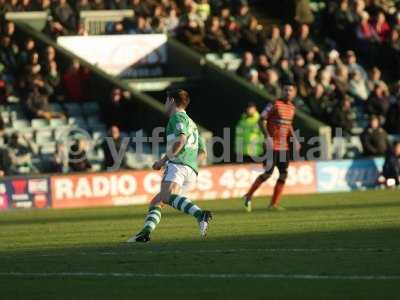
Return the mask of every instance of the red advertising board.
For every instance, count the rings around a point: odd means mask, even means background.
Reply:
[[[158,191],[163,172],[148,171],[135,171],[104,173],[89,173],[51,177],[52,207],[57,208],[89,207],[100,206],[127,205],[148,203]],[[255,164],[243,164],[241,165],[224,165],[202,168],[199,174],[197,183],[187,194],[191,199],[204,200],[222,199],[242,196],[250,186],[253,181],[263,170],[261,165]],[[290,164],[288,180],[287,178],[285,193],[290,194],[312,193],[317,191],[315,162],[294,162]],[[261,187],[256,195],[260,196],[272,194],[273,186],[278,176],[276,169],[272,178]]]

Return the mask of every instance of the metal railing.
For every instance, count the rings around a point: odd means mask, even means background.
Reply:
[[[134,18],[134,10],[99,10],[97,11],[80,11],[80,19],[89,35],[96,35],[105,33],[106,24],[110,22],[119,22],[126,18]]]

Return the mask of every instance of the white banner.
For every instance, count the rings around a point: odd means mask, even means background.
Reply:
[[[65,36],[57,38],[57,43],[81,58],[98,67],[111,75],[127,78],[147,77],[163,75],[161,65],[167,63],[167,36],[163,34],[139,34],[137,35],[112,35],[90,36]]]

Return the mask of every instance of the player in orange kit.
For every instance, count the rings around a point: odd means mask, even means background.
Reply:
[[[300,145],[295,137],[292,124],[295,114],[295,107],[292,102],[297,93],[297,89],[295,85],[291,83],[286,83],[283,89],[283,98],[275,100],[274,104],[269,104],[262,113],[259,124],[263,132],[266,139],[267,157],[264,162],[265,172],[257,177],[249,190],[244,197],[246,210],[251,212],[251,200],[254,193],[272,174],[275,166],[279,171],[279,178],[276,183],[269,208],[272,210],[284,210],[279,204],[280,199],[288,173],[289,159],[289,141],[292,136],[294,138],[295,146],[299,151]]]

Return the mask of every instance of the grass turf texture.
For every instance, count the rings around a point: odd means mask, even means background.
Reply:
[[[216,218],[212,222],[207,240],[200,240],[197,225],[193,218],[166,207],[160,225],[154,233],[150,244],[140,245],[123,243],[129,236],[141,228],[147,207],[143,206],[71,210],[11,211],[0,214],[0,299],[6,299],[220,299],[227,296],[231,299],[255,298],[262,299],[400,299],[400,282],[398,278],[384,280],[339,279],[329,277],[334,275],[347,276],[396,276],[400,275],[400,191],[369,191],[352,193],[292,196],[284,197],[283,205],[289,209],[283,212],[267,212],[265,199],[256,199],[253,203],[253,212],[249,214],[244,211],[241,200],[236,199],[219,201],[199,202],[200,206],[213,211]],[[170,275],[201,274],[205,277],[127,277],[126,272],[135,276],[140,273]],[[283,274],[289,278],[245,278],[243,274]],[[293,278],[295,274],[326,276],[326,278],[309,279]],[[210,278],[209,274],[236,274],[234,278]],[[39,273],[48,277],[35,275],[11,276],[8,272]],[[60,276],[64,273],[92,272],[97,274],[77,276]],[[124,273],[118,277],[113,277],[110,273]]]

